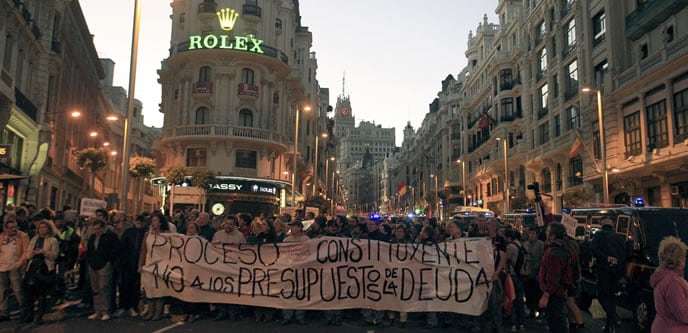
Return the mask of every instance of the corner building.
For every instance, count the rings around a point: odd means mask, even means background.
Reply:
[[[162,86],[161,112],[165,114],[163,132],[159,147],[166,167],[186,167],[190,173],[197,168],[214,171],[217,175],[208,190],[205,203],[215,215],[229,212],[274,213],[279,206],[291,205],[291,186],[295,137],[299,137],[296,151],[304,153],[310,149],[308,137],[312,136],[319,116],[319,92],[315,75],[317,64],[314,53],[310,52],[312,37],[307,27],[301,25],[298,1],[222,0],[175,0],[172,2],[170,56],[162,62],[159,81]],[[313,170],[305,159],[297,154],[296,180],[297,192],[304,193]],[[296,194],[297,202],[303,198]]]

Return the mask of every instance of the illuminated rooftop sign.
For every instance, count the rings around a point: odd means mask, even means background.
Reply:
[[[195,35],[189,36],[189,50],[202,49],[228,49],[251,52],[259,54],[265,53],[261,47],[264,41],[256,38],[252,35],[242,36],[236,36],[232,37],[225,35],[206,34],[208,35]],[[240,14],[233,9],[225,8],[216,12],[220,26],[223,31],[229,31],[233,30],[235,24]]]

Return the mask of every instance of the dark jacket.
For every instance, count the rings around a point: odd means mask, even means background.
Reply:
[[[563,240],[553,240],[545,251],[539,273],[539,282],[541,290],[551,295],[555,295],[566,296],[568,289],[573,285],[573,259],[571,255],[563,245]]]
[[[120,248],[119,245],[119,240],[117,236],[114,232],[107,230],[101,237],[97,248],[95,248],[95,243],[96,235],[94,234],[88,239],[86,257],[89,267],[95,270],[99,270],[106,266],[107,263],[114,263],[117,257],[117,254]]]
[[[626,260],[626,247],[624,239],[611,228],[611,226],[605,225],[602,229],[595,233],[591,243],[591,250],[596,260],[597,266],[601,269],[615,271],[621,270],[622,269]],[[618,263],[615,267],[610,267],[608,264],[608,257],[613,257],[617,259]]]
[[[137,271],[139,257],[143,243],[144,236],[146,231],[142,228],[131,227],[126,229],[122,235],[120,242],[121,252],[122,252],[121,265],[123,268]]]

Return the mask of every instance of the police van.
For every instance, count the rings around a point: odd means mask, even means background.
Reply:
[[[601,221],[608,218],[612,220],[614,231],[626,240],[626,247],[627,259],[624,272],[624,278],[617,285],[617,305],[632,310],[640,328],[644,330],[651,324],[654,314],[653,294],[649,283],[650,277],[658,265],[658,250],[661,240],[669,236],[675,236],[688,243],[688,209],[675,208],[611,206],[572,209],[571,214],[577,221],[576,238],[580,240],[581,248],[581,263],[582,273],[579,306],[584,309],[589,308],[593,298],[597,296],[595,264],[589,245],[596,232],[602,228]],[[684,274],[688,279],[688,269]]]

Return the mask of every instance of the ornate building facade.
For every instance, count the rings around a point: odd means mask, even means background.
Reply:
[[[497,212],[519,208],[525,203],[528,183],[538,182],[548,207],[557,212],[569,206],[575,196],[588,204],[603,203],[607,190],[609,203],[635,204],[637,199],[647,205],[669,207],[688,207],[687,175],[688,147],[686,132],[686,99],[688,95],[688,9],[683,1],[544,0],[500,1],[496,9],[500,24],[490,23],[485,16],[474,34],[470,32],[466,56],[468,64],[455,78],[452,74],[445,80],[422,125],[396,158],[400,161],[391,182],[427,192],[429,174],[439,175],[446,210],[463,203],[483,205]],[[427,206],[426,197],[408,190],[403,200],[389,198],[398,209],[408,206]],[[418,158],[428,151],[430,164]]]
[[[159,146],[165,166],[212,170],[217,175],[208,190],[207,203],[217,213],[228,211],[246,211],[254,213],[273,213],[278,207],[298,205],[304,198],[298,193],[307,193],[313,170],[314,137],[322,128],[322,117],[326,117],[327,107],[319,101],[320,93],[316,77],[317,61],[311,49],[312,34],[301,22],[298,1],[212,0],[176,1],[172,1],[172,28],[169,57],[165,59],[159,72],[162,89],[161,112],[165,114],[163,135]],[[292,194],[291,183],[296,185],[296,193]]]

